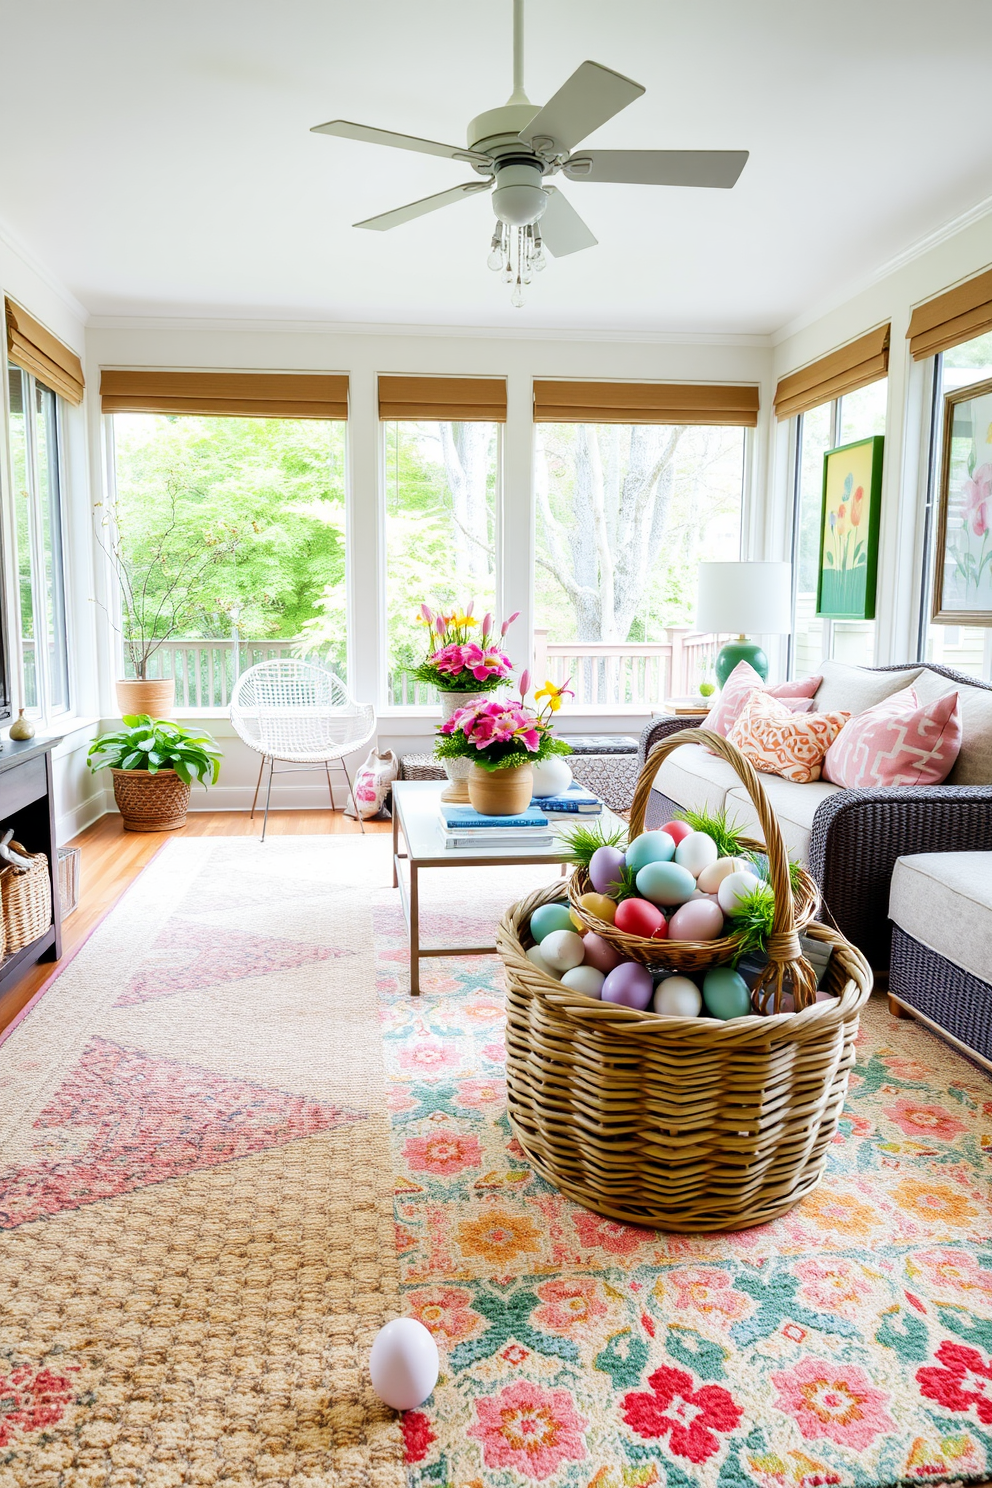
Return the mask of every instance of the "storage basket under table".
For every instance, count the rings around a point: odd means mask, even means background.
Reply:
[[[664,1017],[592,999],[563,986],[526,959],[529,917],[538,905],[561,897],[560,883],[530,895],[507,911],[496,938],[507,971],[507,1108],[513,1130],[537,1173],[575,1201],[613,1220],[685,1233],[740,1229],[764,1223],[789,1210],[818,1184],[844,1102],[861,1007],[871,993],[871,971],[860,952],[828,926],[811,920],[802,932],[833,947],[823,986],[833,997],[792,1012],[730,1020]],[[795,927],[784,845],[760,783],[751,768],[730,745],[722,754],[738,767],[763,820],[772,882],[777,887],[775,925],[769,946],[772,990],[809,984],[809,966],[801,959]],[[637,790],[645,795],[661,761],[658,750],[647,760]],[[730,957],[718,951],[711,964]]]
[[[0,872],[0,895],[2,906],[5,954],[13,954],[45,933],[52,921],[52,903],[51,880],[48,859],[44,853],[28,854],[17,842],[11,842],[10,847],[28,860],[28,867],[8,863]]]

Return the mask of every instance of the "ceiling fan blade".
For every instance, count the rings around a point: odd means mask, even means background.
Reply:
[[[749,151],[595,150],[576,154],[563,164],[563,172],[568,179],[633,184],[723,188],[732,188],[738,179],[748,158]]]
[[[548,158],[571,151],[576,144],[643,94],[646,88],[620,74],[591,61],[584,61],[558,91],[530,121],[520,136]]]
[[[561,257],[597,245],[598,241],[566,197],[552,185],[543,186],[549,197],[548,204],[539,222],[540,232],[545,246],[554,257]]]
[[[364,142],[399,148],[479,164],[491,166],[492,162],[489,157],[475,151],[343,120],[333,120],[321,125],[312,127],[310,132],[318,133],[354,139]]]
[[[387,230],[444,207],[481,190],[488,190],[492,183],[486,179],[466,183],[370,218],[353,224],[354,227],[382,231]]]

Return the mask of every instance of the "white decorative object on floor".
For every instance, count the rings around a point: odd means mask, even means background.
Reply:
[[[375,733],[376,721],[373,707],[354,702],[341,680],[320,664],[283,658],[260,663],[247,671],[238,679],[230,707],[230,719],[240,739],[262,756],[251,813],[253,819],[266,760],[269,768],[262,836],[264,842],[276,759],[296,769],[324,766],[333,810],[330,767],[333,762],[344,771],[350,793],[353,785],[344,758],[367,745]]]
[[[384,1325],[375,1338],[370,1355],[369,1368],[373,1388],[386,1405],[400,1411],[412,1409],[422,1404],[432,1392],[439,1376],[439,1361],[437,1347],[431,1334],[420,1322],[410,1318],[397,1318]]]
[[[573,779],[571,768],[561,756],[552,755],[533,765],[533,797],[538,798],[556,796],[566,791]]]
[[[381,753],[373,748],[356,774],[353,794],[349,795],[344,811],[345,815],[363,820],[372,818],[379,814],[390,791],[392,783],[399,775],[399,759],[392,750]]]

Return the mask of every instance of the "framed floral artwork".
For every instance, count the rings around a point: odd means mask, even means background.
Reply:
[[[824,456],[823,488],[816,614],[821,617],[848,620],[874,619],[875,614],[881,487],[884,437],[874,436],[830,450]]]
[[[945,624],[992,625],[992,422],[992,380],[948,392],[944,400],[944,419],[937,536],[934,572],[933,621]]]

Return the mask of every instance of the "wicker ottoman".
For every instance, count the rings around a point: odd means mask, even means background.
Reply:
[[[405,780],[442,780],[446,778],[443,764],[430,753],[411,753],[400,757],[399,778]]]
[[[890,1009],[898,1015],[907,1011],[992,1070],[992,891],[992,852],[925,853],[899,858],[891,880],[889,914],[893,924],[892,955],[889,979]]]

